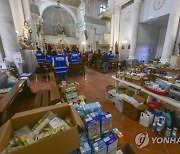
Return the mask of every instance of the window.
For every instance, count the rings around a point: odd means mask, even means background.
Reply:
[[[101,4],[100,7],[100,13],[107,11],[106,10],[106,6]]]

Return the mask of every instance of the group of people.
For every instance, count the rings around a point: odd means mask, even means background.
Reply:
[[[45,54],[39,49],[41,48],[37,48],[36,57],[38,62],[40,66],[40,68],[43,64],[47,63],[46,64],[52,65],[53,68],[59,82],[65,80],[67,80],[68,67],[70,63],[75,64],[80,63],[81,61],[81,55],[78,49],[75,51],[69,51],[69,48],[66,48],[66,50],[50,51],[49,51]]]
[[[119,53],[117,52],[115,52],[115,54],[111,51],[102,53],[101,50],[96,51],[98,52],[94,52],[92,51],[90,52],[87,57],[88,62],[92,67],[92,64],[96,65],[96,67],[100,67],[101,62],[103,65],[103,73],[107,73],[109,68],[109,65],[113,63],[111,62],[114,62],[118,64],[119,62]]]

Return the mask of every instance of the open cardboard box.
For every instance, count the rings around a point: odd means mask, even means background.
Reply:
[[[58,133],[49,137],[39,140],[32,144],[22,147],[10,153],[15,154],[66,154],[71,151],[78,148],[80,145],[79,137],[78,132],[78,127],[84,128],[83,122],[81,120],[78,114],[73,107],[66,104],[59,104],[61,105],[57,105],[36,109],[27,111],[15,114],[15,116],[4,124],[0,129],[0,152],[1,152],[7,147],[8,143],[12,138],[13,136],[13,132],[21,128],[26,125],[27,125],[31,128],[48,112],[46,111],[51,111],[56,114],[59,114],[57,115],[64,120],[65,116],[70,115],[72,119],[74,127],[73,127],[68,130],[61,132]]]
[[[125,80],[129,82],[133,81],[132,80],[132,78],[133,76],[129,74],[126,74],[125,76]]]
[[[133,83],[140,86],[143,85],[144,81],[147,81],[149,79],[147,77],[143,77],[133,76],[132,79],[132,83]]]
[[[133,105],[126,101],[124,101],[123,112],[123,113],[129,117],[134,120],[138,120],[140,116],[140,113],[146,109],[147,107],[144,103],[147,102],[145,101],[147,100],[142,97],[135,94],[134,93],[133,98],[139,102],[139,103],[143,103],[144,104],[142,105],[138,107],[137,108],[133,106]]]

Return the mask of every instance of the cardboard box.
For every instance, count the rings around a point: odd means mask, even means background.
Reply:
[[[133,76],[132,79],[132,83],[133,83],[140,86],[144,84],[145,83],[143,82],[148,80],[148,78],[144,77]]]
[[[92,144],[92,154],[106,154],[107,152],[107,147],[104,141],[102,140],[100,140]]]
[[[124,101],[123,113],[128,116],[132,119],[134,120],[138,120],[140,117],[140,113],[146,109],[147,108],[145,104],[144,106],[144,104],[137,108],[133,106],[133,105],[128,102]],[[133,97],[134,99],[138,101],[138,102],[145,103],[145,99],[139,96],[134,94]]]
[[[82,154],[91,154],[91,148],[88,142],[83,142],[80,144],[79,153]]]
[[[65,116],[70,115],[72,119],[74,127],[70,128],[71,129],[56,134],[46,138],[40,140],[32,144],[23,147],[18,149],[10,153],[15,154],[48,154],[52,153],[53,154],[66,154],[71,151],[77,149],[80,145],[78,130],[78,126],[84,129],[84,126],[78,114],[73,107],[66,104],[59,104],[61,105],[56,105],[27,111],[15,114],[15,116],[10,120],[5,123],[0,129],[0,151],[2,151],[7,147],[8,143],[12,138],[13,136],[13,132],[21,128],[26,125],[27,125],[31,128],[48,112],[46,111],[51,111],[56,114],[58,114],[58,116],[64,120]]]
[[[100,116],[101,122],[101,134],[104,134],[110,132],[112,128],[112,115],[108,112],[104,112],[106,113],[102,113]]]
[[[64,87],[61,87],[61,91],[60,89],[61,94],[66,101],[71,101],[78,98],[78,92],[77,85],[75,84],[71,84]],[[70,89],[72,89],[73,87],[74,91],[70,91]]]
[[[89,141],[98,141],[96,140],[100,139],[101,136],[100,131],[100,120],[99,118],[95,118],[87,117],[89,118],[85,119],[85,121],[88,137]]]
[[[117,145],[118,141],[114,134],[111,132],[107,134],[103,136],[102,137],[102,138],[104,141],[107,147],[107,152],[109,153],[114,150],[116,149],[117,151]]]
[[[110,154],[116,154],[117,150],[117,148],[112,151],[107,153]]]
[[[119,152],[118,150],[117,154],[121,154],[122,151],[123,154],[135,154],[135,152],[134,152],[129,144],[130,143],[125,143],[117,149],[121,150],[121,152]]]
[[[113,100],[115,108],[120,112],[122,113],[123,109],[123,101],[121,101],[116,98],[113,99]]]
[[[129,82],[132,82],[132,78],[133,76],[129,74],[126,74],[125,76],[125,80]]]

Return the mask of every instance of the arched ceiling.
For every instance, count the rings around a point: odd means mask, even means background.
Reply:
[[[56,35],[64,33],[61,31],[64,31],[65,35],[69,37],[75,37],[75,31],[74,26],[75,28],[75,23],[72,17],[69,12],[68,12],[64,9],[60,7],[56,6],[51,6],[44,10],[43,15],[42,13],[43,23],[43,27],[44,35]]]

